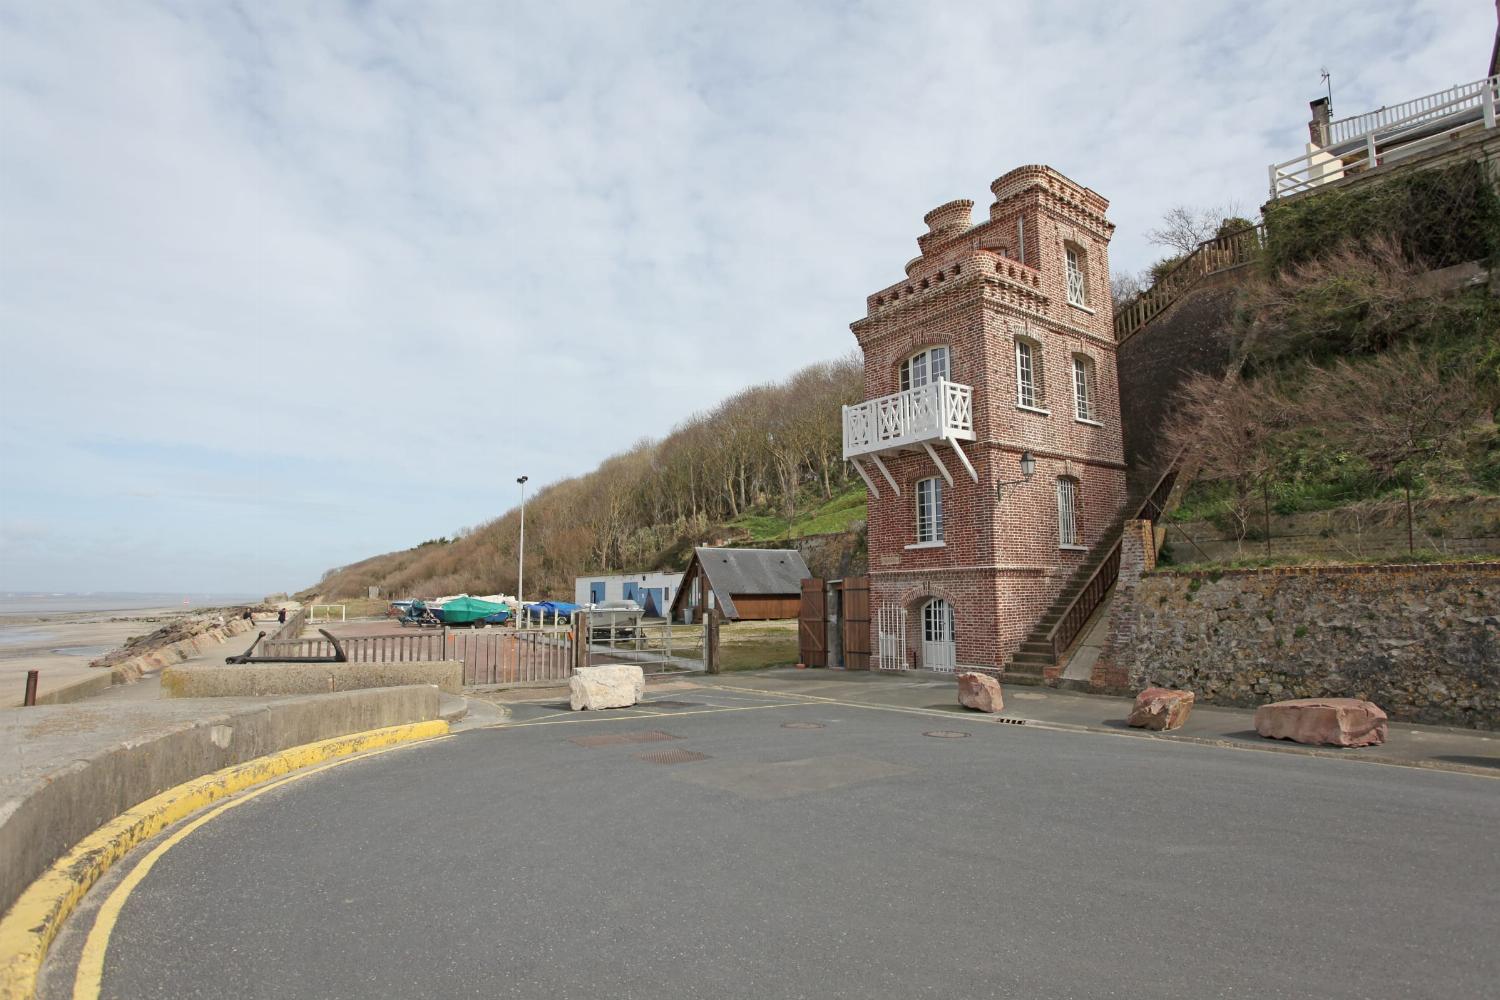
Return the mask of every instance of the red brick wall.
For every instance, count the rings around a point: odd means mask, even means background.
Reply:
[[[898,392],[900,363],[920,348],[942,343],[950,347],[950,380],[973,386],[975,441],[961,445],[980,478],[976,484],[947,446],[935,445],[955,483],[944,482],[944,546],[916,549],[916,480],[941,475],[925,452],[885,459],[900,488],[899,497],[873,468],[869,470],[882,494],[869,502],[869,554],[873,609],[892,602],[908,609],[908,651],[920,649],[921,605],[934,596],[953,603],[959,665],[1003,666],[1087,553],[1059,549],[1056,480],[1063,474],[1079,480],[1080,524],[1085,546],[1097,540],[1124,503],[1126,489],[1107,253],[1113,226],[1104,217],[1107,201],[1047,167],[1023,167],[995,181],[989,221],[968,226],[969,202],[952,202],[928,214],[929,232],[918,241],[923,255],[907,265],[907,279],[868,297],[866,317],[851,326],[864,353],[867,398]],[[1024,336],[1040,345],[1039,367],[1046,414],[1017,406],[1015,337]],[[1092,359],[1095,425],[1075,420],[1072,358],[1076,352]],[[1076,243],[1084,253],[1090,310],[1068,304],[1064,241]],[[1027,449],[1038,459],[1032,480],[1007,487],[997,503],[995,483],[1019,478],[1018,457]],[[1026,265],[1019,263],[1023,230]]]

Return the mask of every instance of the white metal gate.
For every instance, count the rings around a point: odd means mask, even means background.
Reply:
[[[877,669],[886,670],[903,670],[907,668],[904,652],[906,625],[906,612],[903,607],[887,604],[877,608],[877,648],[875,662]]]
[[[923,621],[922,668],[929,670],[952,672],[956,665],[956,647],[954,635],[952,606],[945,600],[935,599],[923,606]]]

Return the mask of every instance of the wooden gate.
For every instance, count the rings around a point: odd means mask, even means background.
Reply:
[[[827,667],[826,603],[824,589],[824,580],[819,578],[809,578],[801,580],[801,597],[799,613],[799,661],[809,667]]]
[[[842,582],[842,633],[844,660],[843,666],[851,670],[869,670],[871,665],[871,636],[869,576],[845,578]]]

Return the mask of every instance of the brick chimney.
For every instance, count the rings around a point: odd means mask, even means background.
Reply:
[[[1311,143],[1316,146],[1321,147],[1328,145],[1328,129],[1331,118],[1331,106],[1329,97],[1325,96],[1310,102],[1311,116],[1309,123],[1309,138]]]

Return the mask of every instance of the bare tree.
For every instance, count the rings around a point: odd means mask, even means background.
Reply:
[[[1147,238],[1154,244],[1169,248],[1180,256],[1191,253],[1198,245],[1220,234],[1226,224],[1239,218],[1241,211],[1237,203],[1231,202],[1222,206],[1197,207],[1181,205],[1171,208],[1163,216],[1159,227],[1147,231]]]
[[[1356,364],[1343,359],[1328,368],[1314,368],[1302,404],[1304,419],[1317,422],[1331,438],[1363,457],[1384,482],[1400,483],[1404,489],[1409,551],[1414,551],[1412,491],[1413,481],[1441,457],[1458,453],[1482,406],[1478,393],[1467,372],[1440,366],[1414,347],[1388,351]]]
[[[1268,505],[1267,493],[1275,462],[1272,445],[1283,405],[1264,389],[1231,375],[1222,382],[1201,373],[1188,380],[1179,391],[1174,410],[1163,431],[1169,452],[1181,452],[1183,465],[1197,468],[1200,479],[1227,482],[1232,490],[1230,510],[1236,534],[1237,549],[1242,551],[1256,494]]]

